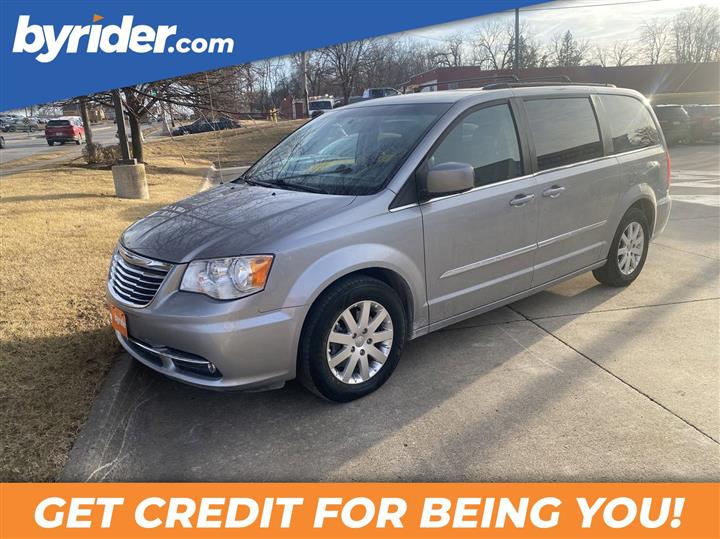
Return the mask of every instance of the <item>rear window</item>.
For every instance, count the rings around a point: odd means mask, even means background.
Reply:
[[[641,102],[629,96],[615,95],[601,95],[600,99],[605,109],[608,118],[613,144],[613,153],[619,153],[631,150],[655,145],[660,142],[659,134],[655,124],[649,112]]]
[[[659,119],[664,120],[683,120],[687,119],[687,114],[682,107],[658,107],[654,110]]]
[[[333,104],[329,101],[313,101],[309,103],[309,110],[324,110],[331,109]]]
[[[535,145],[539,171],[575,163],[603,156],[603,150],[598,126],[592,106],[588,98],[550,98],[525,101],[525,104]]]
[[[51,120],[47,122],[47,126],[53,127],[57,127],[70,126],[71,124],[69,120]]]

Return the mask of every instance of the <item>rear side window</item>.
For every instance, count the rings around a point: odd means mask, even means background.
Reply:
[[[649,112],[641,102],[629,96],[615,95],[601,95],[600,98],[607,115],[613,143],[613,153],[619,153],[631,150],[655,145],[659,143],[659,135],[654,122]]]
[[[475,170],[475,186],[487,185],[522,175],[522,165],[517,135],[512,114],[507,103],[480,109],[465,116],[459,123],[455,124],[442,142],[433,153],[428,163],[430,167],[447,162],[457,162],[470,164]]]
[[[534,140],[539,171],[575,163],[603,156],[603,150],[598,126],[590,100],[586,98],[554,98],[525,101],[525,106],[529,117],[530,127]]]

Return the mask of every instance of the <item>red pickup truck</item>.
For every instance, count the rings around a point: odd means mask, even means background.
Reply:
[[[63,143],[68,142],[74,142],[79,145],[85,139],[85,132],[81,117],[66,116],[49,120],[46,125],[45,130],[46,139],[49,146],[53,146],[55,142]]]

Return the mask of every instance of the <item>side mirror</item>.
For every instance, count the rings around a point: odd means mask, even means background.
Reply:
[[[474,187],[474,170],[472,166],[466,163],[452,162],[447,162],[435,166],[428,171],[426,177],[426,192],[431,195],[438,196],[454,194],[470,190]]]

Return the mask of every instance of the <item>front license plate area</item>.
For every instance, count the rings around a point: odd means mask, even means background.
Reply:
[[[127,323],[125,313],[120,309],[115,306],[110,305],[110,309],[111,317],[111,321],[112,327],[126,338],[128,338]]]

